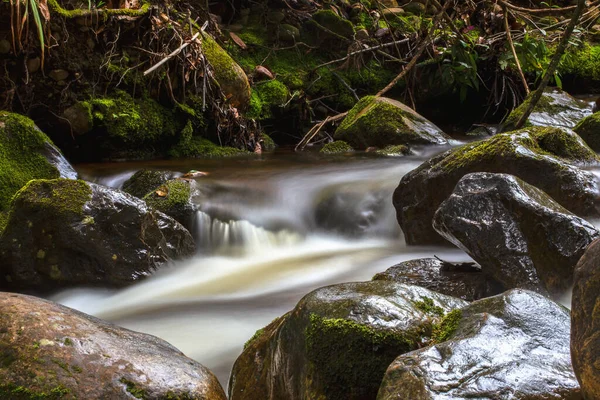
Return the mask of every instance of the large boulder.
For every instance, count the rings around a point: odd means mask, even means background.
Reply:
[[[243,352],[234,365],[229,386],[230,400],[249,399],[371,399],[375,397],[386,368],[398,355],[421,347],[431,339],[433,326],[441,320],[444,314],[467,304],[463,301],[418,287],[383,281],[341,284],[318,289],[305,296],[291,312],[274,321],[248,342]]]
[[[377,396],[378,400],[404,399],[419,400],[446,399],[517,399],[540,400],[554,399],[569,400],[581,400],[580,390],[571,366],[569,348],[570,323],[568,310],[556,303],[538,294],[523,290],[512,290],[501,295],[477,301],[466,307],[450,314],[441,324],[445,341],[398,357],[388,368]]]
[[[464,250],[475,260],[482,265],[483,270],[503,284],[507,288],[521,288],[561,295],[571,286],[574,268],[587,247],[600,233],[588,222],[572,214],[539,189],[511,175],[486,173],[473,173],[463,177],[458,183],[452,195],[441,204],[434,217],[433,226],[442,236]]]
[[[187,357],[170,344],[156,337],[124,329],[52,302],[29,296],[5,293],[0,293],[0,398],[7,399],[172,399],[225,400],[225,393],[214,375],[206,367]]]
[[[598,310],[600,310],[600,262],[600,240],[596,240],[588,248],[580,260],[575,270],[571,309],[572,310],[571,319],[572,324],[571,337],[571,352],[573,367],[580,385],[585,399],[595,399],[600,398],[600,330]]]
[[[484,272],[480,266],[473,263],[453,263],[434,258],[425,258],[406,261],[390,267],[384,272],[375,275],[372,280],[383,280],[424,287],[430,290],[462,299],[468,301],[472,301],[502,293],[505,289],[500,283]]]
[[[150,274],[159,266],[168,260],[192,255],[196,251],[193,239],[187,230],[173,219],[160,212],[149,209],[143,201],[120,191],[77,180],[32,180],[15,195],[8,218],[7,225],[0,238],[0,287],[12,290],[20,289],[54,290],[60,287],[79,285],[125,286]]]
[[[580,121],[573,129],[594,151],[599,152],[600,150],[600,112],[596,112]]]
[[[584,118],[592,114],[592,107],[588,102],[574,98],[567,93],[557,88],[547,88],[542,95],[531,114],[527,120],[525,126],[561,127],[566,128],[573,128]],[[503,125],[503,131],[508,131],[513,130],[519,120],[529,105],[533,93],[531,93],[520,106],[513,110]]]
[[[47,136],[28,118],[20,115],[7,112],[0,112],[0,212],[7,210],[11,199],[16,192],[31,179],[76,178],[77,174]]]
[[[397,213],[397,218],[408,244],[437,244],[445,242],[432,228],[432,218],[439,205],[449,197],[458,181],[467,173],[477,172],[509,173],[543,190],[566,209],[580,216],[598,216],[597,203],[598,184],[592,172],[581,170],[577,165],[582,164],[596,164],[600,159],[573,131],[555,128],[531,127],[509,133],[499,134],[485,140],[467,144],[433,157],[403,177],[393,196],[393,203]]]
[[[344,140],[356,149],[365,149],[372,146],[383,148],[388,145],[408,145],[447,144],[449,137],[442,132],[439,128],[419,114],[399,101],[384,97],[366,96],[359,101],[348,113],[336,131],[334,136],[336,140]]]

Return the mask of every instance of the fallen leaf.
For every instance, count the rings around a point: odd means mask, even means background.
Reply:
[[[237,35],[233,32],[229,32],[229,35],[231,38],[241,49],[246,50],[247,48],[247,46],[243,40]]]

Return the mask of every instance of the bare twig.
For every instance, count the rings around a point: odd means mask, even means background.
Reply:
[[[349,113],[345,112],[336,115],[327,117],[326,119],[312,127],[297,145],[295,148],[295,151],[299,151],[303,150],[308,143],[314,138],[325,125],[329,123],[334,122],[343,118]]]
[[[359,54],[367,52],[379,50],[379,49],[396,45],[409,42],[409,38],[404,39],[379,45],[359,50],[349,53],[344,57],[321,64],[315,67],[313,71],[326,66],[336,63],[344,61],[353,56]]]
[[[508,21],[508,12],[507,8],[503,4],[504,22],[505,28],[508,42],[515,61],[516,66],[521,78],[526,94],[530,93],[527,82],[520,64],[520,62],[516,52],[512,38]]]

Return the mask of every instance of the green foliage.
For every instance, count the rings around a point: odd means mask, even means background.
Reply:
[[[288,99],[289,92],[286,86],[278,80],[271,80],[257,83],[252,92],[250,103],[250,108],[246,114],[247,117],[259,120],[265,119],[273,117],[273,111],[278,107],[282,107]]]
[[[562,75],[567,75],[568,74],[577,76],[581,78],[588,79],[596,81],[600,81],[600,45],[591,45],[586,43],[582,45],[569,48],[561,60],[558,69]]]
[[[442,54],[443,60],[440,66],[440,74],[443,84],[448,87],[452,87],[454,93],[458,92],[460,101],[464,103],[469,89],[479,90],[479,85],[478,68],[477,64],[479,57],[472,43],[468,43],[461,40],[455,40],[451,46],[442,49]]]

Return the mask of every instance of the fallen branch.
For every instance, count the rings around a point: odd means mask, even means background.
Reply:
[[[530,92],[529,88],[517,55],[512,38],[508,21],[508,11],[506,7],[507,6],[503,6],[504,19],[504,23],[508,42],[512,53],[515,60],[516,65],[522,81],[526,94],[529,94]]]
[[[327,62],[319,65],[315,67],[312,71],[314,71],[325,66],[344,61],[353,56],[359,54],[371,51],[375,51],[379,49],[409,42],[410,39],[404,39],[396,41],[387,43],[371,47],[355,51],[347,54],[345,57]]]
[[[334,122],[343,118],[349,113],[345,112],[336,115],[327,117],[326,119],[312,127],[303,138],[295,147],[295,151],[299,151],[303,150],[306,146],[320,131],[325,125],[329,123]]]
[[[533,9],[516,6],[504,0],[499,0],[499,3],[503,6],[511,9],[517,11],[529,14],[544,15],[549,15],[562,14],[566,12],[571,11],[576,9],[577,5],[573,6],[569,6],[560,8],[549,8]]]

